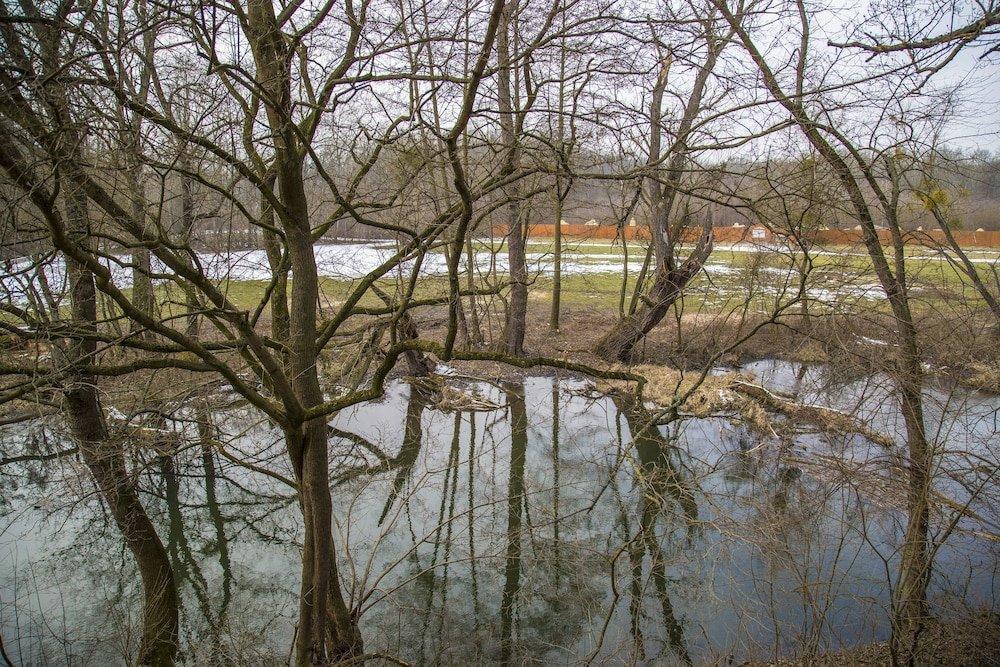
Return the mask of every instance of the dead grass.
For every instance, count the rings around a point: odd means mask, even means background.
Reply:
[[[972,362],[969,366],[969,375],[965,378],[965,382],[968,386],[996,394],[1000,394],[1000,363],[992,364],[987,364],[979,362]]]
[[[983,666],[1000,664],[1000,614],[983,612],[959,620],[939,621],[932,618],[918,641],[917,664],[923,666]],[[783,660],[772,664],[829,667],[844,665],[890,665],[892,661],[887,642],[878,642],[840,651],[832,652],[806,659]]]
[[[705,417],[722,410],[731,409],[733,394],[731,390],[736,383],[750,380],[748,376],[737,373],[728,373],[720,375],[706,375],[703,380],[699,372],[687,372],[663,365],[641,364],[630,367],[615,365],[608,366],[608,370],[626,370],[646,378],[646,384],[643,391],[643,399],[662,407],[670,406],[678,397],[686,396],[686,400],[678,407],[680,411],[698,417]],[[607,380],[596,383],[598,390],[604,392],[634,390],[634,385],[623,381]]]

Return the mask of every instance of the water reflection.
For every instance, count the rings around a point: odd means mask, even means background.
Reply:
[[[670,648],[683,663],[690,664],[691,659],[685,643],[683,624],[676,617],[669,593],[665,559],[656,529],[658,520],[662,517],[667,525],[666,533],[669,540],[672,533],[669,529],[672,517],[665,514],[675,505],[681,510],[689,544],[693,532],[697,530],[698,508],[692,488],[675,467],[672,458],[680,453],[674,442],[675,435],[665,436],[656,422],[654,415],[646,410],[630,396],[616,396],[615,403],[628,425],[638,462],[636,477],[640,488],[639,525],[636,534],[629,536],[629,555],[632,573],[630,613],[636,658],[641,660],[647,658],[638,619],[641,607],[643,562],[644,555],[650,559],[649,570],[662,613],[662,620]],[[622,509],[621,518],[625,534],[629,535],[628,513]]]
[[[507,493],[507,526],[506,535],[507,543],[500,614],[501,618],[501,631],[499,661],[505,665],[511,662],[513,647],[513,633],[514,611],[520,589],[522,534],[522,515],[526,508],[527,499],[525,495],[525,466],[527,450],[527,414],[523,384],[510,386],[507,391],[511,432],[511,446]]]
[[[874,492],[843,472],[808,464],[835,453],[854,465],[884,459],[884,453],[854,439],[846,444],[811,435],[787,442],[721,418],[656,424],[655,415],[626,396],[593,397],[575,380],[538,377],[500,385],[454,385],[487,398],[474,410],[453,408],[432,385],[395,382],[383,400],[345,411],[329,423],[338,542],[348,547],[344,586],[366,632],[366,646],[414,663],[632,662],[695,663],[795,654],[805,658],[822,650],[886,637],[886,609],[900,522],[891,496]],[[184,600],[182,641],[185,659],[200,663],[285,662],[294,629],[299,520],[280,451],[280,435],[248,407],[197,397],[171,412],[162,429],[175,433],[141,478],[147,504],[164,536]],[[18,490],[4,507],[0,622],[6,646],[23,662],[105,662],[128,654],[135,608],[131,572],[120,569],[120,549],[74,465],[49,466],[42,484],[36,464],[2,472],[4,488]],[[941,549],[933,593],[939,612],[992,603],[996,544],[958,532]],[[996,404],[975,396],[949,417],[964,446],[996,461]],[[806,368],[772,369],[773,386],[836,405],[863,403],[872,415],[894,416],[844,387],[829,394],[817,390],[822,378]],[[36,447],[40,432],[58,450],[58,423],[10,437],[15,446]],[[76,592],[72,597],[37,582],[40,578]],[[990,503],[975,510],[994,517]],[[93,623],[101,614],[118,622]],[[964,463],[954,457],[949,475]]]

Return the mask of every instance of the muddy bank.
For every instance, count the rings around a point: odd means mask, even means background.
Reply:
[[[633,363],[661,365],[690,370],[714,366],[739,366],[752,361],[768,358],[811,363],[827,363],[849,377],[889,371],[893,333],[891,318],[879,316],[786,316],[778,323],[763,324],[753,316],[691,314],[665,320],[636,348]],[[992,393],[1000,393],[1000,339],[991,321],[981,315],[970,315],[964,322],[934,314],[921,316],[918,327],[929,376]],[[593,353],[594,343],[617,318],[617,311],[597,305],[563,307],[560,331],[552,332],[548,326],[548,303],[530,303],[526,345],[527,353],[602,367],[608,363]],[[419,309],[416,316],[423,337],[442,336],[446,326],[445,312],[437,309]],[[462,367],[500,375],[523,376],[525,372],[486,362],[456,362]],[[759,326],[751,338],[741,343],[740,339]]]

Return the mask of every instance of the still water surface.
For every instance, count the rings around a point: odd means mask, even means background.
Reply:
[[[330,422],[334,504],[341,553],[341,573],[352,604],[359,609],[367,648],[417,663],[522,662],[694,663],[833,649],[887,637],[889,594],[901,532],[902,484],[890,465],[896,456],[858,438],[807,432],[760,434],[726,415],[649,428],[649,414],[620,398],[594,394],[581,379],[531,377],[516,383],[467,385],[481,397],[474,409],[444,410],[429,393],[402,381],[392,384],[384,399],[345,411]],[[281,481],[234,464],[216,450],[202,448],[194,423],[198,410],[188,404],[166,426],[182,450],[171,458],[152,459],[140,479],[147,508],[161,528],[182,590],[182,651],[189,662],[285,663],[293,634],[298,590],[299,513],[290,489]],[[138,613],[132,567],[78,463],[66,458],[0,473],[0,622],[7,651],[23,663],[107,664],[134,650]],[[938,489],[962,503],[998,453],[997,397],[933,389],[927,417],[942,449]],[[963,519],[939,550],[931,594],[936,612],[946,616],[993,605],[999,551],[979,521]],[[899,414],[880,377],[834,378],[826,368],[767,361],[746,368],[767,385],[809,402],[860,412],[876,428],[896,433]],[[279,432],[244,405],[221,392],[212,397],[211,440],[231,455],[289,477]],[[5,449],[60,447],[52,424],[4,432]],[[988,528],[998,520],[992,485],[971,507]]]

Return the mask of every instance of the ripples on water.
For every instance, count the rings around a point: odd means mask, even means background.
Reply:
[[[331,421],[333,496],[345,589],[362,613],[366,647],[418,663],[632,661],[679,663],[820,651],[887,637],[889,588],[901,535],[902,482],[886,471],[891,455],[856,438],[803,433],[793,439],[764,437],[724,416],[649,428],[649,414],[619,398],[592,395],[580,380],[533,377],[512,385],[474,385],[483,400],[476,411],[445,411],[435,407],[436,398],[401,381],[391,385],[384,399],[345,411]],[[285,662],[293,632],[299,579],[297,506],[290,488],[197,444],[194,406],[183,406],[168,425],[182,451],[171,459],[150,459],[140,479],[147,508],[161,528],[182,590],[182,651],[191,661]],[[26,663],[103,663],[134,650],[139,609],[132,564],[76,462],[68,459],[4,470],[0,549],[0,621],[7,651]],[[974,450],[982,461],[997,461],[997,398],[930,391],[928,417],[945,451],[938,487],[964,503],[969,481],[981,475],[958,450]],[[803,400],[859,411],[875,427],[896,433],[898,413],[878,377],[831,381],[828,371],[778,362],[760,362],[748,368],[770,387],[795,393]],[[998,550],[963,521],[938,554],[931,596],[937,613],[947,615],[992,604]],[[279,433],[245,406],[215,397],[211,418],[214,437],[230,454],[289,477]],[[38,424],[3,434],[9,449],[60,447],[47,425]],[[997,521],[992,484],[972,508],[989,522]],[[856,474],[846,475],[816,463],[834,455]]]

